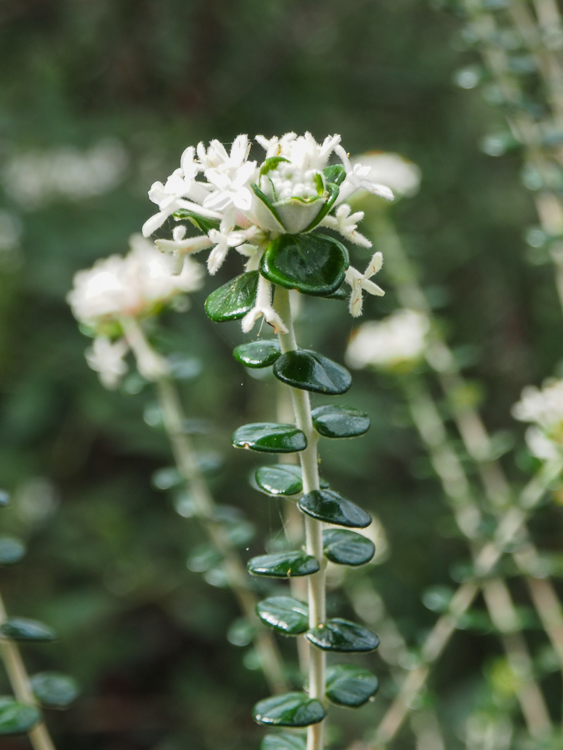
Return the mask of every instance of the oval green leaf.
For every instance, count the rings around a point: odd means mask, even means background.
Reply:
[[[332,405],[316,407],[312,412],[312,417],[315,428],[320,435],[330,438],[347,438],[356,437],[366,433],[370,426],[370,419],[365,413],[352,407]]]
[[[259,340],[237,346],[233,351],[233,355],[237,361],[246,366],[252,368],[263,368],[272,365],[279,357],[281,353],[278,341],[273,339]]]
[[[358,533],[342,529],[327,529],[323,531],[323,547],[325,557],[332,562],[337,564],[353,566],[359,566],[365,564],[371,560],[375,553],[375,546],[371,540]]]
[[[233,435],[232,443],[235,447],[270,453],[286,453],[302,451],[307,447],[307,441],[304,433],[293,425],[272,423],[252,423],[238,428]]]
[[[253,708],[253,718],[259,724],[292,727],[303,727],[318,723],[324,719],[326,712],[321,702],[308,696],[301,692],[291,692],[260,701]]]
[[[25,545],[20,540],[13,537],[3,536],[0,539],[0,565],[12,565],[20,561],[24,557],[26,550]]]
[[[271,282],[290,289],[296,289],[305,294],[316,296],[327,296],[335,292],[342,284],[349,262],[347,249],[339,242],[329,235],[316,234],[281,234],[269,244],[262,258],[260,270],[261,274]]]
[[[266,735],[263,739],[259,750],[306,750],[306,738],[300,736],[285,734],[278,734],[276,735]]]
[[[0,490],[0,508],[2,508],[8,506],[10,501],[10,497],[8,492],[4,490]]]
[[[337,705],[356,708],[365,704],[377,691],[379,686],[378,680],[369,670],[350,664],[342,664],[328,667],[326,675],[326,696],[333,703]]]
[[[283,382],[293,387],[327,395],[340,395],[346,392],[350,387],[352,380],[350,373],[345,368],[320,354],[309,350],[294,350],[281,355],[275,362],[273,371],[275,376]]]
[[[55,672],[42,672],[31,677],[31,685],[34,693],[38,701],[45,707],[63,709],[70,705],[78,697],[79,691],[77,682],[70,676]]]
[[[299,635],[307,631],[308,625],[309,610],[307,604],[291,597],[283,596],[271,597],[260,602],[256,605],[256,610],[260,620],[274,629],[286,635]]]
[[[222,322],[240,319],[250,311],[255,303],[259,273],[256,270],[238,276],[211,293],[205,301],[205,310],[209,318],[215,322]]]
[[[379,645],[380,641],[377,635],[363,627],[349,621],[339,618],[334,618],[308,632],[305,637],[314,645],[322,650],[338,652],[360,653],[374,651]]]
[[[279,495],[286,496],[291,496],[301,493],[303,489],[302,474],[301,469],[298,465],[281,464],[273,466],[263,466],[257,469],[255,475],[255,479],[259,488],[266,493],[275,496]]]
[[[316,519],[324,522],[351,528],[364,528],[370,525],[372,519],[370,515],[354,503],[341,497],[338,493],[328,490],[316,490],[304,495],[298,503],[302,511]]]
[[[34,706],[20,703],[8,697],[0,697],[0,736],[5,736],[23,734],[27,733],[31,729],[40,721],[41,715],[38,709]]]
[[[40,622],[25,618],[10,618],[0,626],[0,636],[11,640],[22,641],[45,642],[55,640],[56,634],[54,630],[48,626]]]
[[[292,551],[275,554],[258,556],[251,559],[247,564],[247,568],[252,575],[263,576],[282,578],[296,577],[310,575],[318,572],[320,566],[318,561],[313,557],[301,551]]]

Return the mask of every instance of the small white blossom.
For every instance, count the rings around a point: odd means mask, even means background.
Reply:
[[[246,333],[250,332],[259,318],[263,317],[274,329],[274,333],[288,333],[287,328],[272,306],[272,285],[263,277],[259,275],[256,301],[255,305],[245,316],[242,321],[242,330]]]
[[[360,233],[356,231],[358,223],[364,218],[364,212],[360,211],[351,214],[351,207],[347,204],[342,204],[337,209],[334,216],[328,215],[320,222],[320,226],[325,226],[336,230],[344,237],[352,243],[368,248],[372,246],[372,242]]]
[[[396,195],[408,197],[415,195],[419,190],[421,178],[421,170],[416,164],[395,153],[378,152],[374,151],[353,158],[350,163],[355,164],[359,163],[370,170],[368,176],[371,181],[378,183],[382,183],[390,188]]]
[[[384,369],[393,369],[414,364],[423,357],[426,346],[426,337],[430,327],[428,319],[424,314],[411,310],[404,309],[396,312],[380,322],[369,321],[361,325],[349,344],[345,359],[351,367],[358,369],[368,366]]]
[[[359,317],[362,312],[364,291],[374,296],[383,296],[385,293],[380,287],[369,279],[381,269],[383,264],[383,257],[381,252],[376,252],[373,256],[366,270],[363,274],[351,266],[347,269],[345,279],[352,289],[349,305],[350,314],[354,317]]]
[[[549,459],[559,455],[563,444],[563,380],[550,379],[546,381],[541,389],[534,386],[527,386],[523,389],[520,400],[512,407],[512,416],[521,421],[530,422],[534,425],[526,432],[526,439],[531,453],[542,459]]]
[[[113,343],[108,338],[102,337],[97,337],[90,348],[85,351],[85,358],[90,368],[98,373],[101,382],[104,387],[111,390],[116,389],[124,376],[128,370],[127,363],[123,360],[129,349],[126,339],[121,339]]]
[[[341,183],[337,204],[346,200],[354,193],[359,190],[365,190],[374,195],[384,198],[385,200],[392,201],[394,197],[392,190],[387,186],[382,184],[373,182],[370,178],[371,172],[371,168],[361,163],[356,163],[352,166],[349,157],[342,147],[339,145],[335,147],[335,151],[341,159],[346,171],[346,179]]]

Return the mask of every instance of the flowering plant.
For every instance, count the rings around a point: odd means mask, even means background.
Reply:
[[[532,423],[526,432],[526,442],[531,453],[538,458],[544,460],[552,460],[560,457],[563,446],[563,380],[548,379],[540,390],[535,386],[527,386],[523,389],[520,400],[512,407],[512,415],[518,420]]]

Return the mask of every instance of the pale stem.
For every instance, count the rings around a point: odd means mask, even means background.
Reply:
[[[18,647],[16,643],[8,639],[0,639],[0,649],[8,677],[17,701],[28,705],[37,706],[37,702],[32,689],[29,677]],[[44,722],[42,721],[27,733],[34,750],[55,750],[55,746]],[[7,621],[7,615],[3,600],[0,594],[0,625]]]
[[[306,549],[308,554],[316,558],[320,565],[320,571],[308,577],[309,628],[315,628],[325,623],[326,617],[326,594],[325,579],[326,563],[324,559],[322,537],[323,524],[306,515],[305,522]],[[310,400],[308,392],[297,388],[291,388],[291,392],[296,426],[305,434],[307,441],[307,448],[299,453],[299,457],[303,478],[303,493],[307,493],[319,489],[318,458],[317,445],[318,437],[312,423]],[[278,333],[282,353],[297,350],[288,290],[276,285],[274,296],[274,308],[288,329],[287,333]],[[325,704],[326,680],[326,657],[324,652],[310,645],[309,650],[309,695]],[[323,750],[323,738],[324,721],[308,727],[307,750]]]
[[[254,643],[264,675],[273,692],[278,693],[286,692],[288,688],[278,647],[270,632],[263,627],[256,614],[257,598],[249,588],[247,574],[237,550],[232,544],[224,526],[217,518],[217,508],[206,481],[199,467],[195,450],[189,435],[184,431],[185,417],[177,390],[172,380],[164,375],[155,380],[159,403],[166,432],[168,436],[179,473],[185,481],[196,510],[196,516],[206,531],[212,543],[222,557],[225,575],[245,617],[255,628]],[[135,355],[137,346],[141,346],[141,357],[150,352],[150,357],[160,361],[160,367],[155,368],[157,372],[167,373],[167,362],[150,345],[137,320],[129,319],[127,330],[127,339]]]

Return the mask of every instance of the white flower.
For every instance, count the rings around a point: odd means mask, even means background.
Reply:
[[[348,346],[346,360],[351,367],[359,369],[368,366],[384,369],[391,369],[407,365],[412,365],[422,358],[426,347],[426,336],[430,327],[427,317],[421,313],[411,310],[404,309],[396,312],[380,322],[370,321],[362,324]]]
[[[372,246],[372,242],[360,233],[356,231],[358,223],[364,218],[364,212],[359,212],[351,213],[351,207],[347,204],[342,204],[337,209],[334,216],[329,215],[324,217],[320,223],[321,226],[326,226],[335,230],[352,243],[368,248]]]
[[[548,438],[559,444],[563,444],[563,380],[551,380],[546,381],[541,389],[534,386],[527,386],[523,389],[520,400],[512,407],[512,415],[518,420],[532,423],[538,426]],[[537,439],[534,444],[537,448]]]
[[[107,338],[103,337],[97,337],[90,348],[85,351],[86,361],[90,368],[98,373],[102,385],[108,389],[112,390],[117,388],[122,378],[126,373],[128,369],[127,363],[123,359],[126,355],[129,349],[128,345],[125,339],[121,339],[113,343]]]
[[[364,291],[374,296],[383,296],[385,293],[380,287],[369,279],[379,271],[383,264],[383,257],[381,252],[376,252],[373,256],[364,274],[361,274],[358,270],[351,266],[347,269],[346,273],[345,280],[352,288],[349,306],[350,314],[354,317],[358,317],[362,314],[363,300],[362,292]]]
[[[541,429],[536,426],[530,426],[526,431],[525,435],[526,443],[531,454],[540,459],[546,461],[556,460],[561,458],[561,447],[547,436]]]
[[[342,147],[339,145],[335,147],[335,151],[341,159],[346,172],[346,177],[341,185],[337,203],[341,203],[346,200],[354,193],[358,190],[365,190],[374,195],[384,198],[385,200],[392,201],[394,197],[392,190],[386,185],[374,182],[370,179],[371,171],[370,167],[361,163],[356,163],[352,166],[348,155]]]
[[[256,300],[255,305],[245,316],[242,321],[242,330],[246,333],[250,332],[259,318],[262,317],[274,328],[274,332],[288,333],[288,331],[285,325],[272,306],[272,285],[264,277],[259,276]]]
[[[355,164],[359,163],[370,170],[368,176],[371,181],[386,184],[396,195],[408,197],[415,195],[419,190],[421,178],[421,170],[416,164],[395,153],[378,152],[374,151],[353,158],[350,163]]]

